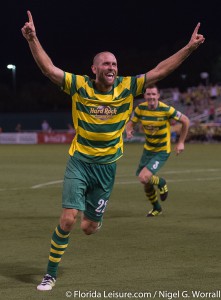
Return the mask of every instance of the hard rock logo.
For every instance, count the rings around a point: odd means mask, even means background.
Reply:
[[[152,125],[144,125],[144,127],[143,125],[144,129],[149,131],[151,133],[149,134],[153,134],[151,135],[155,134],[159,129],[160,128]]]
[[[99,106],[97,107],[91,107],[90,110],[90,114],[99,119],[103,120],[110,119],[115,115],[117,114],[117,108],[114,107],[114,108],[110,106]]]

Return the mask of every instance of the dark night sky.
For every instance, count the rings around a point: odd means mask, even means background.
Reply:
[[[38,0],[26,1],[10,0],[1,5],[0,20],[1,32],[0,65],[0,81],[7,82],[11,77],[10,71],[5,68],[8,63],[17,65],[16,76],[18,84],[31,80],[41,80],[42,76],[34,62],[26,42],[21,33],[21,28],[27,19],[26,10],[31,10],[34,20],[38,37],[46,51],[52,59],[55,65],[65,70],[78,74],[85,74],[92,75],[90,69],[93,56],[98,52],[105,50],[112,51],[118,59],[119,75],[133,75],[146,72],[162,60],[176,51],[187,43],[197,22],[201,22],[200,32],[205,35],[206,41],[173,76],[177,76],[183,72],[188,73],[194,67],[197,71],[208,71],[208,61],[217,55],[221,41],[221,0],[213,0],[204,2],[196,0],[152,1],[128,1],[120,0],[116,1],[84,0],[75,1],[71,0],[56,1]]]

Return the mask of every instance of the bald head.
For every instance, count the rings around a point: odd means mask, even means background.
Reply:
[[[93,65],[97,65],[102,61],[107,61],[105,60],[109,61],[111,58],[112,62],[113,60],[116,61],[116,58],[114,54],[110,52],[106,51],[102,51],[104,52],[101,52],[95,55],[95,56],[93,60]]]

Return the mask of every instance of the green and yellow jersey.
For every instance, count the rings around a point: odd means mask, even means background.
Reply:
[[[115,161],[123,155],[123,139],[122,135],[124,131],[126,123],[131,115],[133,107],[133,100],[135,96],[142,94],[144,90],[145,76],[133,77],[117,77],[111,91],[107,93],[103,93],[96,90],[94,86],[94,81],[87,76],[76,75],[65,72],[63,90],[72,97],[72,114],[74,126],[76,133],[69,150],[69,154],[90,163],[110,163]]]
[[[182,114],[174,108],[163,103],[159,101],[158,106],[155,110],[148,110],[148,104],[145,100],[145,102],[141,103],[135,108],[133,118],[132,116],[131,121],[135,123],[141,122],[145,135],[146,140],[145,141],[144,148],[152,152],[158,152],[163,151],[167,153],[171,153],[171,140],[170,123],[170,119],[176,119],[178,122]]]

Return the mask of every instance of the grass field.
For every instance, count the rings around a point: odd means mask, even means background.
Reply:
[[[142,298],[140,293],[139,299],[175,299],[176,294],[169,294],[179,291],[179,299],[185,299],[181,292],[188,291],[190,300],[195,299],[191,291],[213,292],[220,289],[221,263],[220,259],[221,239],[221,201],[220,197],[221,163],[221,144],[188,144],[184,153],[177,157],[173,153],[160,174],[168,180],[169,198],[163,204],[163,214],[155,218],[145,218],[146,212],[152,208],[144,196],[143,189],[134,174],[142,151],[142,144],[125,144],[125,156],[118,161],[117,180],[104,219],[102,230],[97,235],[87,236],[80,231],[79,222],[71,236],[69,246],[61,262],[56,287],[50,292],[37,292],[36,287],[45,272],[48,256],[51,235],[58,222],[60,213],[62,181],[68,153],[68,145],[0,145],[0,217],[1,221],[0,242],[0,299],[13,300],[30,300],[47,299],[60,300],[68,298],[65,293],[70,290],[69,299],[117,299],[116,294],[112,297],[106,297],[108,292],[147,292]],[[83,293],[97,291],[97,298],[92,295],[74,295],[75,290]],[[119,299],[130,299],[126,296]],[[164,297],[159,293],[164,291]]]

